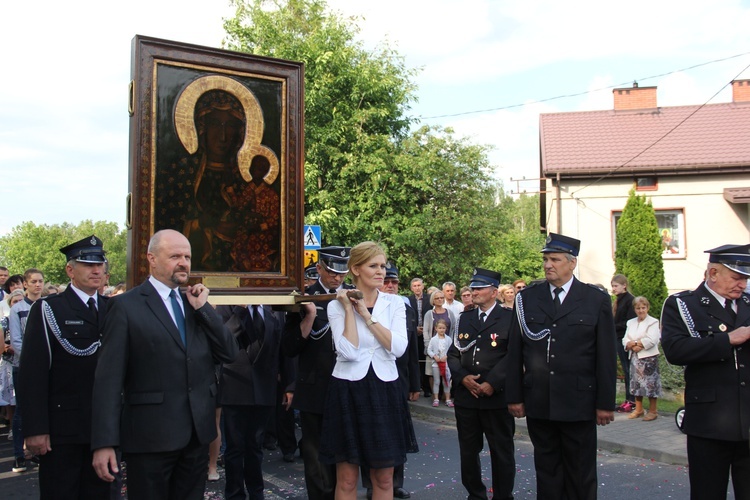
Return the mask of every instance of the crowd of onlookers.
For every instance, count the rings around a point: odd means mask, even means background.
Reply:
[[[29,455],[23,448],[22,418],[20,413],[16,412],[16,388],[14,382],[14,373],[18,373],[23,334],[31,305],[40,298],[63,292],[69,284],[45,283],[44,272],[35,268],[29,268],[22,274],[10,274],[7,267],[0,265],[0,327],[3,336],[2,353],[0,360],[0,421],[9,426],[8,439],[14,442],[14,459],[12,471],[18,473],[26,471],[29,464],[38,465],[37,457]],[[99,293],[105,296],[112,296],[124,293],[126,288],[124,282],[110,287],[106,280],[104,285],[100,288]]]
[[[632,419],[645,415],[641,400],[646,396],[651,404],[643,420],[656,419],[656,402],[661,390],[658,371],[658,346],[659,336],[658,321],[648,315],[649,302],[643,297],[634,298],[629,292],[627,278],[617,274],[612,280],[613,308],[618,339],[623,345],[617,350],[624,375],[625,399],[617,411],[629,412]],[[467,308],[473,308],[471,287],[465,285],[458,290],[452,281],[444,282],[440,287],[432,286],[425,288],[422,278],[415,278],[409,283],[413,305],[420,309],[419,346],[421,390],[426,398],[433,398],[433,406],[439,406],[441,397],[448,407],[454,407],[450,397],[451,375],[447,363],[447,351],[457,332],[459,315]],[[16,398],[13,382],[13,370],[18,368],[18,357],[14,356],[13,337],[18,347],[30,305],[37,298],[62,292],[68,284],[44,283],[43,272],[31,268],[24,274],[9,275],[7,268],[0,267],[2,327],[5,343],[0,364],[0,419],[10,426],[14,419]],[[512,283],[499,285],[496,304],[507,309],[513,309],[515,294],[527,286],[526,280],[518,279]],[[211,481],[219,479],[218,467],[224,463],[223,454],[227,444],[220,436],[212,445],[208,476]],[[26,470],[28,454],[24,455],[20,417],[16,416],[16,456],[12,471],[21,472]],[[105,296],[115,296],[125,292],[125,283],[110,285],[106,280],[98,292]],[[279,444],[275,422],[269,422],[265,448],[275,449]],[[292,461],[296,445],[286,444],[284,437],[284,460]],[[223,424],[220,409],[217,413],[217,426],[220,431]],[[312,285],[318,281],[317,273],[309,277],[307,284]],[[286,419],[287,431],[282,430],[282,436],[289,436],[290,421]],[[14,430],[8,433],[8,439],[14,439]]]
[[[476,267],[469,285],[460,288],[451,280],[427,289],[421,277],[409,281],[410,296],[398,296],[399,272],[377,243],[322,249],[318,263],[306,270],[306,295],[324,295],[304,301],[300,309],[284,313],[264,305],[211,306],[204,284],[189,285],[190,242],[179,232],[167,230],[156,233],[149,244],[150,277],[134,291],[97,305],[95,298],[120,295],[125,286],[109,286],[99,273],[107,266],[101,241],[93,236],[64,248],[70,285],[45,285],[43,271],[32,268],[17,276],[0,266],[0,304],[5,344],[0,362],[0,415],[10,425],[15,454],[12,472],[25,472],[30,464],[50,464],[50,435],[40,432],[24,437],[23,416],[34,379],[27,368],[18,382],[22,351],[26,368],[33,332],[44,378],[48,369],[73,370],[52,350],[61,349],[79,360],[97,353],[86,374],[94,387],[84,391],[94,413],[90,440],[80,445],[99,480],[117,486],[122,481],[120,448],[124,448],[135,498],[154,491],[183,491],[176,497],[199,498],[207,481],[217,481],[225,468],[227,498],[263,498],[262,448],[281,447],[283,460],[293,463],[298,448],[305,463],[306,487],[311,498],[354,498],[360,475],[368,498],[410,498],[403,486],[405,454],[419,451],[407,403],[422,396],[455,409],[463,484],[471,498],[488,498],[478,459],[485,439],[490,449],[494,498],[511,498],[515,475],[513,418],[526,418],[534,453],[539,498],[596,498],[596,426],[614,422],[616,357],[621,365],[626,396],[616,410],[646,422],[655,420],[662,389],[659,371],[660,342],[668,359],[702,376],[685,377],[698,390],[688,402],[688,459],[703,466],[691,470],[691,489],[716,493],[726,489],[727,478],[706,475],[704,470],[718,451],[735,450],[719,467],[748,466],[747,428],[738,428],[741,402],[730,386],[744,387],[745,354],[742,350],[750,335],[750,298],[744,293],[750,271],[750,245],[713,248],[704,280],[697,290],[681,292],[666,299],[661,322],[649,314],[649,299],[631,295],[627,278],[619,273],[611,279],[612,300],[601,285],[583,284],[574,277],[580,241],[552,233],[542,250],[545,280],[502,284],[500,273]],[[75,293],[84,302],[72,306],[96,333],[81,347],[68,340],[79,333],[61,332],[54,313],[68,327],[86,322],[68,318],[62,299]],[[702,406],[693,404],[707,389],[732,406],[732,426],[718,428]],[[153,467],[169,467],[176,480],[151,475]],[[733,475],[736,492],[743,498],[747,486]],[[294,426],[302,427],[302,439],[298,443]],[[183,424],[183,437],[170,431]],[[162,426],[162,433],[150,434],[151,427]]]

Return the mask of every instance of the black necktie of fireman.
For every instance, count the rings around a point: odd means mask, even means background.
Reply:
[[[554,291],[554,301],[555,311],[558,311],[561,305],[560,295],[563,291],[563,287],[556,287]]]
[[[96,305],[96,300],[92,297],[90,297],[87,302],[89,310],[90,310],[96,322],[97,321],[98,323],[98,311]]]
[[[733,324],[733,326],[736,319],[736,314],[733,308],[733,302],[735,301],[731,300],[727,299],[726,301],[725,299],[725,308],[726,310],[729,314],[732,320]]]

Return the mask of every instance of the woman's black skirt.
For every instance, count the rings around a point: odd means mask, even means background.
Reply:
[[[366,465],[374,469],[394,467],[406,463],[406,453],[416,453],[418,449],[407,400],[399,380],[384,382],[377,377],[371,365],[366,376],[360,381],[348,381],[333,377],[328,388],[323,424],[320,452],[320,462],[331,464],[346,462],[358,465]]]

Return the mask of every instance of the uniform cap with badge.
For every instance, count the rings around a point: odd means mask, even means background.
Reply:
[[[580,240],[555,233],[550,232],[545,242],[545,247],[540,251],[543,253],[567,253],[577,257],[579,253],[580,245]]]
[[[344,274],[348,272],[348,260],[349,262],[351,247],[333,246],[318,249],[319,261],[328,271],[340,274]]]
[[[750,244],[746,245],[737,245],[727,244],[708,250],[703,253],[710,253],[709,263],[719,263],[731,270],[748,277],[750,276]]]
[[[399,272],[397,266],[392,262],[388,261],[386,264],[385,279],[398,279],[399,277]]]
[[[68,245],[59,250],[66,256],[66,262],[72,261],[95,264],[108,262],[105,256],[106,253],[103,249],[103,242],[95,234]]]
[[[469,287],[473,289],[476,288],[499,287],[501,279],[501,274],[497,272],[477,267],[474,270]]]

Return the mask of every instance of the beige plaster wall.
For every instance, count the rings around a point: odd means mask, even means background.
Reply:
[[[665,279],[670,293],[696,287],[700,282],[708,260],[704,250],[728,243],[743,244],[750,243],[750,217],[747,204],[732,204],[724,199],[723,192],[725,188],[750,187],[750,173],[739,176],[695,176],[659,177],[657,191],[642,191],[652,202],[655,209],[683,209],[685,229],[685,258],[664,259]],[[631,179],[604,179],[592,184],[592,180],[580,181],[564,181],[560,189],[560,202],[557,201],[557,188],[547,181],[547,224],[549,231],[562,233],[582,240],[577,276],[581,281],[604,284],[608,289],[614,270],[614,259],[612,213],[623,209],[630,190],[633,186]],[[562,224],[558,227],[558,204],[561,208]]]

